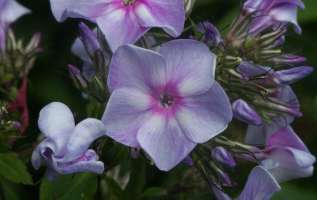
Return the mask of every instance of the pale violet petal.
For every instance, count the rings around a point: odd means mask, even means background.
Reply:
[[[72,133],[75,127],[75,123],[73,115],[71,111],[65,104],[57,102],[53,102],[44,107],[40,112],[39,116],[38,125],[41,132],[55,144],[56,156],[57,156],[61,153],[68,141],[68,140]]]
[[[118,88],[125,87],[129,87],[133,88],[138,89],[144,92],[149,92],[152,87],[159,86],[165,82],[165,68],[166,64],[163,58],[157,53],[153,51],[145,49],[130,45],[126,45],[119,48],[115,53],[112,58],[109,71],[108,84],[111,91]]]
[[[277,192],[281,189],[278,183],[272,175],[265,168],[258,166],[251,171],[251,172],[248,178],[248,180],[241,194],[240,195],[237,199],[238,200],[270,200],[273,194]]]
[[[196,96],[191,97],[187,97],[184,101],[183,105],[177,113],[176,111],[176,117],[182,129],[188,138],[192,141],[196,143],[202,143],[206,142],[212,138],[216,136],[225,130],[232,119],[232,111],[230,102],[227,96],[224,91],[219,84],[215,82],[210,90],[203,94]]]
[[[183,160],[192,151],[196,144],[192,142],[185,136],[176,120],[172,118],[166,118],[166,116],[158,114],[154,114],[144,122],[137,135],[137,139],[141,146],[145,151],[153,160],[157,167],[161,170],[165,171],[169,171]]]
[[[182,32],[184,28],[185,19],[185,15],[184,2],[183,0],[148,0],[143,2],[138,3],[135,8],[136,15],[140,22],[143,27],[159,27],[163,28],[166,32],[175,37],[179,36]]]
[[[207,46],[200,42],[194,40],[184,39],[176,40],[166,43],[161,46],[159,53],[163,56],[167,63],[167,79],[169,82],[176,83],[179,91],[182,96],[198,95],[208,91],[211,87],[214,81],[216,62],[216,55],[210,52]]]
[[[6,0],[8,1],[4,1],[3,5],[1,5],[0,16],[0,25],[1,23],[1,22],[8,23],[12,23],[22,16],[31,12],[31,11],[14,0]]]
[[[77,124],[67,144],[66,153],[63,159],[65,161],[67,161],[75,159],[79,157],[85,152],[86,152],[89,147],[93,141],[94,141],[98,138],[104,136],[106,132],[106,128],[103,123],[99,120],[91,118],[89,118],[84,120]]]
[[[109,100],[104,114],[103,115],[102,120],[107,129],[106,135],[110,137],[119,142],[132,147],[138,147],[139,145],[136,138],[137,131],[144,122],[144,120],[148,117],[147,113],[151,106],[151,96],[146,94],[141,91],[131,88],[122,88],[114,90]]]

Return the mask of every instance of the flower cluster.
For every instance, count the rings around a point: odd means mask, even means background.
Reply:
[[[192,21],[189,34],[183,30],[186,19],[190,14],[195,1],[173,0],[63,0],[51,0],[51,8],[56,19],[61,22],[68,18],[77,18],[86,20],[98,26],[93,30],[83,23],[79,24],[80,36],[75,42],[72,48],[73,53],[82,60],[81,70],[73,65],[69,65],[70,74],[85,98],[98,102],[98,113],[103,113],[99,120],[89,118],[82,121],[76,126],[71,111],[63,103],[51,103],[40,112],[39,127],[45,138],[36,148],[32,157],[33,166],[37,169],[44,163],[48,166],[47,174],[51,177],[61,174],[89,171],[101,174],[104,170],[104,165],[94,150],[87,148],[98,138],[104,136],[130,148],[139,150],[161,170],[168,171],[183,162],[198,170],[218,200],[231,199],[225,192],[225,188],[234,186],[232,179],[227,171],[235,170],[239,160],[245,160],[257,165],[251,172],[245,187],[237,199],[244,200],[251,199],[268,200],[273,194],[281,189],[279,183],[296,178],[311,176],[314,168],[315,158],[292,129],[291,124],[295,118],[302,116],[297,98],[290,85],[312,73],[314,68],[306,65],[304,57],[286,53],[282,50],[290,23],[297,33],[301,32],[297,19],[297,8],[305,8],[301,0],[249,0],[245,1],[239,16],[234,20],[227,33],[222,35],[213,24],[207,21],[198,23]],[[233,118],[248,124],[245,141],[237,141],[224,133],[230,123],[234,123]],[[152,28],[164,29],[159,35],[157,30]]]
[[[18,113],[19,117],[13,117],[16,122],[19,132],[25,132],[27,127],[28,127],[29,121],[27,102],[27,88],[28,82],[27,77],[30,70],[33,66],[37,55],[41,50],[39,47],[40,40],[41,38],[39,33],[36,33],[26,45],[24,45],[21,39],[16,39],[14,33],[11,29],[11,24],[24,15],[30,13],[29,10],[18,3],[14,0],[1,0],[0,3],[0,91],[1,89],[0,95],[1,101],[6,102],[6,109],[11,113]],[[14,120],[12,119],[8,121]]]

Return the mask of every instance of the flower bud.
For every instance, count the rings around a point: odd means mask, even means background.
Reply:
[[[272,58],[272,62],[279,65],[279,64],[286,65],[291,65],[303,63],[306,61],[306,58],[301,56],[293,55],[289,54],[285,54],[287,55],[284,55],[277,57]]]
[[[260,116],[258,114],[248,103],[241,99],[237,99],[232,105],[234,116],[237,119],[251,125],[258,125],[262,124],[262,120]]]
[[[288,85],[293,83],[297,81],[302,79],[307,76],[313,72],[313,68],[308,66],[304,66],[300,67],[296,67],[285,70],[283,70],[277,71],[272,74],[273,78],[274,81],[278,84],[284,85]]]
[[[196,28],[198,29],[196,31],[201,34],[202,34],[202,39],[201,37],[202,42],[206,43],[209,46],[215,47],[216,46],[223,41],[220,34],[217,28],[211,23],[207,21],[204,22],[200,23],[199,23]]]
[[[68,69],[71,75],[82,88],[86,88],[87,87],[87,83],[83,77],[82,78],[81,72],[76,66],[69,64],[68,67]]]
[[[94,57],[95,53],[98,49],[100,49],[99,41],[98,41],[96,33],[91,30],[86,24],[82,23],[80,23],[79,26],[80,38],[83,43],[86,50],[89,56],[92,58]]]
[[[217,161],[230,167],[235,167],[236,165],[236,163],[233,157],[230,152],[229,152],[224,148],[220,146],[218,146],[214,148],[211,153],[213,159],[215,159]]]

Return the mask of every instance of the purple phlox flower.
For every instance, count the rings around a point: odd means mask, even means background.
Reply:
[[[106,124],[108,136],[119,142],[132,147],[141,147],[151,158],[159,169],[166,171],[171,169],[184,159],[194,148],[199,143],[204,143],[224,131],[232,118],[232,112],[229,100],[223,89],[214,79],[215,74],[216,56],[210,52],[207,46],[200,42],[192,40],[175,40],[162,45],[157,52],[130,45],[123,46],[115,52],[110,65],[108,83],[109,88],[112,93],[102,120]]]
[[[282,24],[291,23],[295,26],[295,30],[297,33],[301,33],[301,29],[297,21],[297,12],[298,8],[304,9],[304,3],[300,0],[247,0],[244,4],[244,11],[248,13],[255,13],[256,15],[254,20],[252,23],[251,32],[258,32],[264,30],[264,29],[277,24]]]
[[[275,83],[282,85],[288,85],[300,80],[311,74],[314,70],[312,67],[306,66],[302,66],[300,67],[295,67],[288,69],[276,71],[273,73],[272,74],[272,78]]]
[[[286,127],[278,130],[278,131],[271,135],[267,142],[265,149],[260,153],[256,154],[257,157],[262,160],[261,164],[268,170],[269,170],[276,179],[281,182],[297,178],[312,176],[314,168],[313,165],[316,161],[315,157],[311,154],[305,145],[301,140],[296,134],[291,127]]]
[[[79,27],[80,33],[80,37],[76,39],[73,45],[71,51],[72,49],[73,54],[80,58],[83,62],[82,71],[85,78],[89,80],[90,79],[95,75],[95,69],[94,62],[96,62],[92,59],[96,59],[103,60],[104,63],[107,64],[110,62],[111,55],[111,51],[107,49],[105,48],[107,47],[102,48],[97,37],[97,35],[96,31],[91,30],[86,24],[82,23],[80,23]],[[102,58],[99,57],[101,56]]]
[[[202,35],[200,40],[209,46],[215,47],[217,46],[223,41],[220,33],[216,27],[211,23],[207,21],[203,22],[200,23],[196,25],[196,31]]]
[[[259,126],[249,125],[248,128],[245,141],[247,144],[258,145],[264,145],[269,137],[275,132],[281,128],[286,127],[287,127],[294,121],[295,117],[293,114],[289,114],[285,113],[278,116],[274,117],[270,123],[263,123],[263,124]],[[286,108],[292,109],[292,113],[300,113],[300,105],[298,100],[295,94],[291,88],[290,86],[283,86],[275,96],[274,98],[280,101],[281,102],[285,102]]]
[[[221,163],[227,166],[231,167],[235,167],[236,165],[236,163],[231,153],[227,151],[224,147],[218,146],[214,148],[213,148],[211,153],[212,157],[212,158]]]
[[[241,99],[237,99],[239,100],[234,101],[232,105],[233,113],[235,118],[241,121],[251,125],[261,125],[262,123],[262,119],[259,115],[248,103]]]
[[[39,169],[41,165],[45,164],[48,167],[47,174],[50,178],[54,178],[55,175],[62,174],[69,174],[79,172],[91,172],[101,174],[104,170],[104,163],[98,160],[98,156],[94,150],[88,149],[91,143],[96,139],[104,135],[105,133],[105,128],[103,124],[100,120],[89,118],[82,121],[75,126],[75,123],[73,115],[69,108],[64,104],[57,102],[53,102],[44,107],[40,112],[38,123],[39,128],[46,138],[37,146],[32,155],[32,164],[35,169]]]
[[[237,199],[238,200],[270,200],[274,193],[278,192],[281,189],[279,184],[278,183],[269,171],[264,168],[260,166],[256,166],[251,172],[249,176],[246,184],[243,190]],[[220,189],[222,188],[213,187],[213,190],[215,195],[218,200],[232,200],[232,198],[228,196],[225,192]]]
[[[53,13],[57,20],[60,21],[64,20],[69,17],[74,18],[83,18],[96,23],[103,32],[112,50],[114,51],[121,45],[134,43],[150,29],[153,27],[159,27],[164,29],[169,34],[174,37],[179,36],[182,32],[184,27],[185,17],[184,0],[100,0],[93,0],[89,1],[85,0],[50,0]]]
[[[30,13],[30,10],[24,7],[18,3],[14,0],[0,0],[0,49],[3,49],[5,45],[5,40],[7,29],[10,24],[14,22],[19,18],[24,15]]]

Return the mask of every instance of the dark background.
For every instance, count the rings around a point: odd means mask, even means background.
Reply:
[[[56,22],[51,13],[48,0],[20,0],[19,2],[32,10],[32,14],[22,18],[14,25],[14,29],[19,38],[23,38],[28,39],[35,32],[41,32],[43,37],[42,46],[44,50],[40,55],[29,77],[30,81],[29,90],[29,103],[31,119],[30,127],[28,133],[32,139],[36,138],[38,131],[36,127],[36,122],[39,110],[46,104],[53,101],[60,101],[70,106],[79,118],[84,117],[85,111],[83,108],[85,104],[79,93],[73,86],[66,67],[70,63],[78,63],[77,59],[70,54],[70,47],[78,32],[77,27],[78,22],[74,20],[69,20],[62,24]],[[317,76],[316,72],[304,80],[299,82],[294,85],[295,90],[300,100],[304,114],[302,118],[297,120],[294,125],[296,131],[305,142],[315,156],[317,153],[317,132],[316,128],[317,122]],[[297,35],[291,31],[288,33],[287,42],[287,48],[289,52],[306,56],[308,59],[308,64],[317,67],[317,0],[305,0],[306,10],[299,13],[299,21],[303,30],[303,35]],[[217,25],[220,30],[224,30],[230,23],[242,2],[235,0],[197,0],[193,15],[195,20],[209,20]],[[313,176],[314,177],[291,181],[283,185],[283,191],[276,195],[276,199],[300,200],[313,200],[317,199],[317,175]]]

